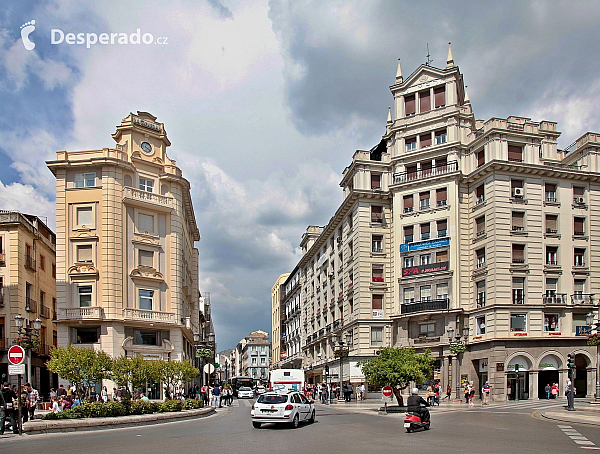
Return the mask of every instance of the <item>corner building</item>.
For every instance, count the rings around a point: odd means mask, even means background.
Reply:
[[[190,185],[175,162],[167,156],[166,149],[170,145],[164,125],[149,113],[139,111],[124,118],[112,136],[116,143],[114,148],[80,151],[57,151],[56,160],[47,162],[57,181],[57,308],[58,346],[72,345],[103,350],[113,357],[140,355],[147,359],[193,360],[193,333],[199,333],[198,251],[194,246],[200,239],[190,193]]]
[[[350,357],[342,365],[343,379],[358,383],[362,378],[354,362],[373,355],[381,346],[412,347],[421,352],[429,348],[436,359],[434,376],[444,388],[450,383],[454,398],[463,380],[473,381],[476,389],[489,379],[493,400],[545,398],[544,385],[559,382],[561,397],[564,393],[567,354],[575,353],[577,396],[593,396],[596,379],[595,347],[586,346],[585,315],[596,308],[599,282],[600,186],[600,134],[586,133],[564,151],[557,148],[557,123],[513,116],[476,121],[461,73],[449,52],[445,69],[422,65],[404,80],[399,61],[395,83],[390,87],[394,100],[382,142],[370,151],[357,151],[342,177],[344,201],[326,227],[310,226],[301,241],[304,255],[301,261],[303,326],[305,330],[304,367],[311,381],[323,381],[323,365],[328,362],[335,381],[339,381],[339,360],[333,361],[331,335],[350,341]],[[450,347],[458,341],[464,346],[464,354]],[[518,384],[514,368],[519,370]]]

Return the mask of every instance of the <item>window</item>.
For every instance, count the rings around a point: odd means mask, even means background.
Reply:
[[[575,235],[582,236],[585,234],[584,227],[585,218],[579,217],[575,217],[574,220],[574,227],[573,234]]]
[[[158,331],[136,330],[134,332],[134,344],[141,345],[159,346],[158,337]]]
[[[558,280],[557,278],[546,278],[546,288],[544,298],[545,303],[553,304],[562,303],[562,300],[557,300],[557,296]]]
[[[481,248],[481,249],[476,250],[476,267],[477,269],[481,268],[485,266],[485,248]]]
[[[349,287],[351,287],[353,284],[353,272],[350,272],[348,278],[349,283]]]
[[[517,244],[512,244],[512,263],[519,264],[525,263],[525,259],[524,255],[525,249],[525,245]]]
[[[380,189],[381,187],[381,174],[371,174],[371,189]]]
[[[521,277],[512,277],[512,304],[524,304],[524,288],[525,278]]]
[[[92,245],[78,245],[76,246],[77,256],[77,262],[80,263],[89,263],[93,262],[92,251]]]
[[[440,251],[436,252],[436,261],[437,263],[444,262],[448,261],[448,251],[446,250],[442,250],[444,251]]]
[[[476,218],[475,222],[476,232],[476,237],[479,237],[485,235],[485,216],[481,216],[477,218]]]
[[[352,258],[353,254],[353,241],[349,241],[348,244],[348,253],[350,258]]]
[[[407,179],[410,180],[417,178],[417,166],[416,164],[414,165],[406,166],[406,171]]]
[[[525,230],[524,223],[524,219],[525,213],[523,212],[515,212],[513,211],[511,216],[512,220],[511,227],[512,231],[523,231]]]
[[[381,253],[383,252],[382,243],[383,236],[381,235],[373,235],[372,238],[372,252],[377,253]]]
[[[77,287],[78,295],[79,307],[92,307],[92,285],[82,285]]]
[[[476,317],[476,334],[479,335],[483,335],[486,333],[485,316],[479,316],[481,317]]]
[[[574,251],[574,266],[579,267],[585,267],[585,251],[587,251],[583,248],[575,248]]]
[[[545,183],[545,201],[550,202],[555,202],[557,201],[556,194],[556,184]]]
[[[74,175],[74,188],[94,187],[96,185],[95,180],[96,180],[96,176],[95,172],[90,172],[88,173],[82,173]]]
[[[419,324],[419,337],[435,337],[435,323],[422,323],[424,324]]]
[[[384,265],[380,264],[373,264],[372,267],[372,282],[384,282]]]
[[[409,243],[413,242],[414,238],[413,231],[414,233],[414,227],[412,226],[405,226],[404,229],[404,241],[405,243]]]
[[[436,289],[436,299],[441,300],[446,300],[448,297],[448,284],[437,284]]]
[[[93,225],[92,218],[92,207],[76,207],[76,218],[77,226],[84,226],[89,227]]]
[[[431,102],[430,91],[428,90],[426,91],[419,92],[419,101],[420,113],[424,113],[430,111],[431,109]]]
[[[413,138],[409,138],[405,139],[406,149],[407,153],[409,151],[413,151],[417,149],[417,138],[415,137],[411,137]]]
[[[432,145],[432,138],[431,133],[427,133],[419,136],[420,144],[420,148],[423,148],[428,147]]]
[[[521,146],[509,145],[508,148],[508,161],[517,162],[522,162],[523,149]]]
[[[382,206],[371,206],[371,222],[376,223],[382,223],[383,217],[383,213]]]
[[[438,188],[440,189],[436,189],[436,203],[438,207],[447,205],[447,189],[445,188]]]
[[[154,292],[153,290],[149,290],[139,289],[139,308],[143,310],[153,310],[153,304]]]
[[[52,263],[52,277],[55,278],[56,278],[56,264],[54,263]]]
[[[420,193],[419,197],[420,201],[420,208],[421,210],[428,209],[430,206],[430,192],[428,191]]]
[[[527,319],[526,314],[520,313],[522,314],[510,314],[510,332],[527,332]]]
[[[41,270],[45,270],[45,257],[44,255],[40,255],[40,268]]]
[[[76,328],[75,333],[76,339],[76,343],[79,344],[97,343],[99,340],[98,332],[98,328],[94,327],[88,328]]]
[[[405,288],[404,291],[404,304],[411,304],[415,302],[414,293],[414,289],[415,288],[411,287],[409,288]]]
[[[477,161],[477,166],[480,167],[484,165],[485,163],[485,152],[484,150],[480,150],[476,155]]]
[[[544,313],[544,331],[547,332],[558,332],[559,330],[559,314],[555,314],[555,313],[552,314]]]
[[[431,301],[431,288],[430,284],[425,286],[421,286],[420,289],[420,301],[423,302]]]
[[[437,222],[437,236],[438,238],[442,238],[447,236],[447,220],[440,220],[438,221]]]
[[[383,327],[371,327],[371,345],[383,345]]]
[[[434,107],[437,108],[444,107],[445,105],[445,86],[442,86],[434,88]]]
[[[420,265],[429,265],[431,262],[431,255],[429,254],[422,254],[424,255],[420,255]]]
[[[421,236],[421,240],[428,240],[430,237],[430,223],[428,222],[420,225]]]
[[[403,209],[404,213],[408,213],[413,212],[414,202],[414,197],[411,193],[411,195],[405,195],[403,198]]]
[[[404,268],[409,268],[414,266],[414,257],[410,256],[411,257],[404,257]]]
[[[522,198],[524,193],[523,186],[523,180],[512,180],[511,178],[511,196],[513,197]]]
[[[40,308],[44,306],[45,306],[45,293],[44,291],[40,291]]]
[[[154,233],[154,215],[149,215],[142,213],[138,213],[138,224],[137,228],[139,232]]]
[[[546,228],[545,230],[547,234],[557,234],[558,232],[557,228],[558,224],[558,215],[553,215],[547,214],[545,217]]]
[[[405,115],[407,116],[414,115],[416,112],[416,103],[415,96],[414,94],[409,96],[405,96]]]
[[[350,215],[348,215],[347,221],[348,225],[348,229],[351,230],[353,226],[353,218],[351,213]]]
[[[372,307],[373,311],[380,310],[382,310],[383,299],[383,295],[379,294],[380,295],[372,295]]]
[[[153,192],[154,181],[153,180],[140,177],[139,180],[139,189],[143,191],[149,192]]]
[[[554,266],[558,265],[558,247],[556,246],[546,246],[546,265],[550,265]]]
[[[574,282],[574,299],[576,304],[581,304],[583,301],[583,295],[585,291],[585,286],[586,282],[585,279],[575,279]]]
[[[140,250],[138,252],[138,262],[140,267],[144,267],[153,268],[154,266],[154,252],[152,251]]]
[[[435,134],[435,144],[437,145],[441,144],[446,143],[447,139],[446,132],[446,130],[441,130],[443,131],[436,131]]]
[[[485,306],[486,302],[486,287],[485,280],[483,280],[476,283],[476,297],[477,307],[481,307]]]
[[[475,192],[476,198],[476,205],[477,205],[484,202],[485,200],[484,188],[484,184],[482,184],[477,187]]]
[[[573,196],[574,204],[577,205],[581,205],[585,203],[584,194],[584,187],[577,186],[573,186]]]

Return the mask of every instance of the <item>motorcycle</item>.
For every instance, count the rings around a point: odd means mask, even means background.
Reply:
[[[405,427],[408,434],[415,430],[422,428],[425,430],[430,430],[430,421],[422,422],[421,417],[417,414],[413,412],[408,412],[404,420],[404,429]]]

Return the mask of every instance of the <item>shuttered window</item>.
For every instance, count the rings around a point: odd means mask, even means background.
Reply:
[[[484,198],[484,185],[482,184],[476,188],[476,196],[479,201],[480,198]]]
[[[436,198],[437,206],[442,206],[446,205],[447,199],[447,189],[445,188],[440,188],[436,190]]]
[[[431,110],[431,105],[430,92],[428,91],[424,91],[419,93],[420,113],[422,113],[427,112]]]
[[[384,276],[383,272],[385,267],[381,264],[373,264],[372,267],[372,282],[384,282]],[[377,308],[381,310],[381,307]]]
[[[383,309],[382,308],[383,295],[372,295],[372,309],[377,310]]]
[[[440,86],[442,87],[436,87],[434,90],[434,102],[435,108],[437,108],[445,106],[445,86]]]
[[[379,174],[371,174],[371,188],[374,189],[381,188],[381,175]]]
[[[574,220],[574,229],[573,234],[576,235],[584,235],[584,218],[579,217],[575,217]]]
[[[524,253],[525,249],[525,245],[516,244],[512,244],[512,262],[515,263],[523,263],[525,262]]]
[[[413,211],[414,203],[414,196],[412,195],[405,195],[403,198],[403,202],[404,212],[411,212]]]
[[[522,212],[512,212],[512,230],[515,231],[523,231],[524,229],[524,213]]]
[[[557,233],[557,223],[558,215],[546,215],[546,233]]]
[[[509,161],[518,162],[522,162],[523,147],[519,146],[509,145],[508,148],[508,159]]]
[[[485,234],[485,218],[486,217],[482,216],[475,220],[476,224],[476,235],[479,236]]]
[[[421,239],[424,240],[429,239],[430,237],[430,224],[429,222],[420,225],[421,235]]]
[[[430,146],[431,146],[432,142],[431,132],[420,136],[420,148],[424,148]]]
[[[444,262],[448,261],[448,251],[446,250],[444,251],[440,251],[436,253],[436,262]]]
[[[408,96],[405,97],[405,115],[407,116],[415,114],[416,111],[415,94]]]
[[[438,238],[446,237],[447,235],[447,221],[445,220],[439,220],[441,221],[437,221],[437,234]]]
[[[139,266],[152,268],[154,265],[154,252],[152,251],[139,250]]]
[[[482,166],[485,162],[485,154],[484,150],[482,150],[477,153],[477,163],[478,167]]]
[[[382,213],[382,207],[380,206],[372,206],[371,209],[371,222],[381,223],[383,218]]]
[[[77,248],[77,262],[82,263],[89,263],[93,261],[92,258],[92,245],[78,245]]]

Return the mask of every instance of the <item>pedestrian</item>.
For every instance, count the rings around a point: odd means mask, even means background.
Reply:
[[[551,395],[551,391],[552,389],[549,383],[545,386],[544,390],[545,389],[547,399],[549,400]]]
[[[103,403],[107,403],[108,399],[108,394],[106,385],[105,387],[104,385],[101,391],[101,398]]]
[[[41,400],[38,391],[32,387],[30,383],[27,383],[26,386],[29,396],[29,418],[30,420],[34,420],[34,414],[37,407],[37,405],[40,401]]]
[[[464,387],[464,391],[465,403],[468,404],[469,402],[469,389],[468,382],[465,382],[463,386]]]
[[[51,401],[52,397],[57,397],[57,394],[55,388],[51,388],[49,396]]]
[[[482,394],[483,400],[482,405],[489,405],[489,397],[491,389],[491,388],[488,381],[486,381],[484,385],[482,387]]]
[[[212,406],[221,408],[221,390],[218,384],[216,384],[212,391],[213,395],[213,399]]]
[[[440,386],[437,382],[434,386],[434,403],[437,403],[438,407],[440,404]]]
[[[5,423],[7,418],[9,419],[12,430],[14,434],[18,434],[19,432],[16,420],[17,409],[15,407],[14,402],[18,397],[10,387],[9,383],[5,382],[0,392],[1,396],[0,401],[1,408],[0,415],[0,435],[3,435],[5,431]]]
[[[25,385],[21,385],[21,415],[23,422],[24,423],[28,422],[29,418],[29,412],[28,414],[29,404],[29,393],[28,395],[27,389]]]
[[[565,396],[567,397],[567,401],[568,407],[572,407],[573,392],[573,388],[571,380],[567,377],[565,391]]]
[[[469,389],[469,406],[473,406],[473,401],[475,390],[475,389],[473,381],[472,380],[469,384],[468,391]]]
[[[361,401],[365,400],[365,387],[364,383],[361,383],[359,386],[358,391],[360,398]]]
[[[446,390],[446,395],[444,399],[448,399],[450,402],[451,398],[451,388],[450,384],[448,384]]]
[[[62,411],[62,407],[61,407],[57,397],[53,397],[52,399],[52,403],[51,412],[56,414]]]
[[[557,399],[558,394],[559,392],[559,388],[558,383],[554,383],[551,388],[551,394],[553,399]]]
[[[326,404],[327,402],[327,388],[325,384],[321,384],[321,402],[322,404]]]
[[[433,406],[434,404],[434,397],[433,388],[430,384],[427,388],[426,397],[427,403],[428,401],[429,406]]]
[[[350,402],[352,398],[353,388],[352,384],[349,382],[347,382],[346,389],[346,402]]]

